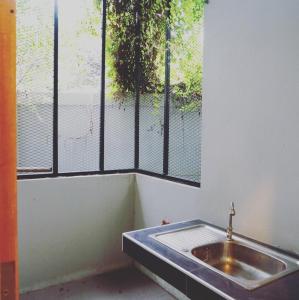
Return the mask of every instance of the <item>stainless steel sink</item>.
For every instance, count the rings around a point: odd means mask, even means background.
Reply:
[[[274,275],[284,271],[288,268],[288,263],[284,262],[266,254],[232,241],[226,241],[207,245],[195,248],[191,250],[192,255],[209,265],[221,272],[231,276],[237,281],[241,281],[245,285],[247,280],[252,284],[269,279]]]
[[[227,241],[225,232],[208,225],[203,224],[178,230],[170,231],[165,233],[154,235],[152,237],[167,246],[195,261],[222,275],[247,289],[251,290],[261,286],[297,270],[299,270],[299,261],[292,257],[282,253],[240,237],[235,236],[233,241]]]

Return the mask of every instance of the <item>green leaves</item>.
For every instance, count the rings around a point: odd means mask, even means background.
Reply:
[[[134,93],[136,89],[136,74],[139,73],[139,86],[141,93],[161,94],[164,90],[166,36],[165,38],[166,23],[170,22],[172,37],[170,44],[171,50],[171,84],[172,98],[176,105],[185,110],[201,104],[201,87],[202,71],[201,34],[204,0],[170,0],[170,20],[167,19],[167,0],[108,0],[108,15],[107,54],[109,74],[111,80],[110,91],[119,94]],[[140,28],[136,27],[138,19],[140,23]]]
[[[165,38],[165,8],[166,0],[131,0],[127,1],[121,0],[110,0],[108,3],[108,33],[107,37],[109,46],[107,55],[111,70],[110,75],[114,76],[111,81],[115,81],[114,88],[119,93],[135,92],[136,88],[136,78],[137,66],[139,69],[139,80],[141,93],[149,93],[154,92],[162,86],[163,77],[160,66],[163,65]],[[140,27],[136,26],[139,17]]]
[[[172,36],[170,44],[171,50],[171,97],[176,107],[184,111],[198,110],[201,107],[202,83],[202,22],[203,16],[204,0],[172,0],[171,5],[171,28]]]

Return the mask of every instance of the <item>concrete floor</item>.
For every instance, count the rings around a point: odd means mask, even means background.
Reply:
[[[131,268],[107,274],[87,278],[83,280],[76,281],[47,288],[37,291],[26,293],[20,296],[20,300],[61,300],[65,299],[76,300],[92,300],[101,299],[114,300],[118,299],[137,300],[145,299],[154,300],[174,300],[174,298],[159,286],[137,270]]]

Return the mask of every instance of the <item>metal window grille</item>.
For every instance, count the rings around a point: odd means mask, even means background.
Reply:
[[[201,96],[184,94],[178,101],[176,90],[182,82],[178,82],[173,66],[179,66],[185,63],[184,55],[201,49],[201,24],[195,23],[185,34],[190,36],[185,45],[176,45],[176,32],[171,27],[169,16],[165,31],[164,54],[164,66],[160,72],[163,92],[141,92],[142,70],[139,63],[141,50],[139,42],[143,24],[141,7],[137,4],[133,12],[136,16],[135,33],[137,37],[134,44],[135,74],[135,89],[121,98],[110,92],[113,88],[113,77],[108,63],[107,48],[111,44],[109,32],[111,25],[107,17],[107,1],[102,0],[101,3],[90,0],[73,3],[66,0],[46,0],[18,0],[18,64],[17,68],[18,84],[18,166],[20,179],[50,176],[85,174],[98,174],[134,171],[199,186],[201,158]],[[192,61],[201,64],[201,53]],[[40,35],[47,27],[47,37]],[[30,53],[31,46],[38,44],[35,50]],[[36,21],[30,23],[29,18]],[[171,15],[171,10],[166,11]]]

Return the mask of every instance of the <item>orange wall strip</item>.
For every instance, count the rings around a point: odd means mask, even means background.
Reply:
[[[0,0],[0,290],[1,288],[0,300],[14,300],[19,298],[18,287],[17,248],[17,216],[16,179],[16,21],[15,0]]]

